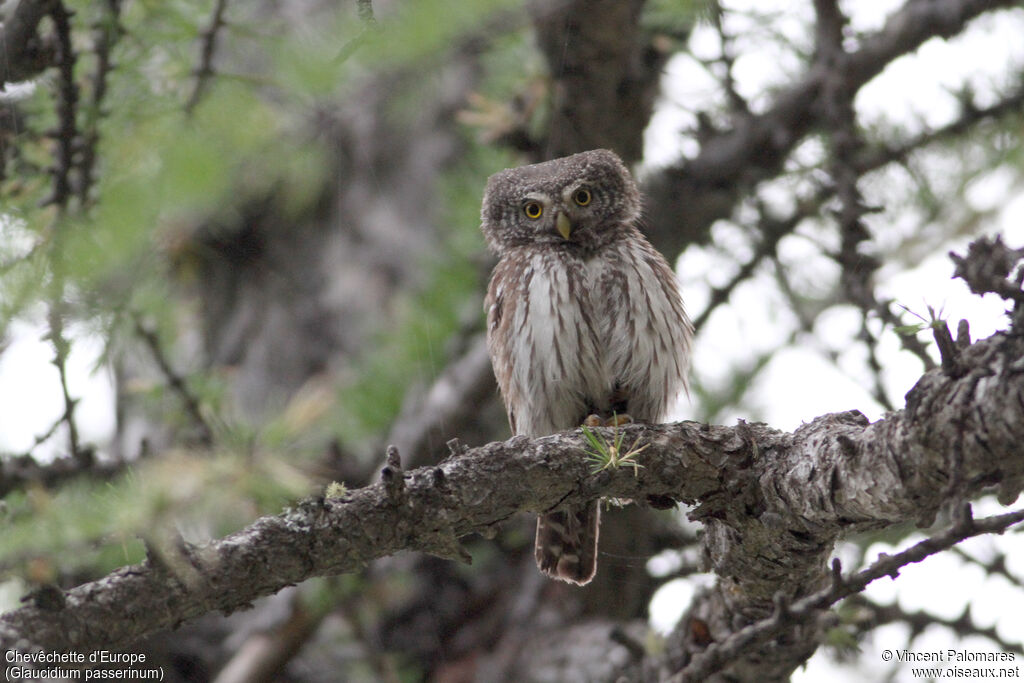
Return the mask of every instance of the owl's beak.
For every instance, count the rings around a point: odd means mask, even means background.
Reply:
[[[559,212],[556,218],[556,228],[558,232],[564,239],[568,240],[570,236],[572,228],[571,222],[565,213]]]

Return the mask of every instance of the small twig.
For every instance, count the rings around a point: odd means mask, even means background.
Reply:
[[[732,36],[727,33],[724,27],[723,16],[726,10],[722,7],[721,3],[716,1],[712,5],[710,9],[711,20],[719,37],[721,48],[720,55],[717,61],[723,65],[723,73],[721,79],[721,84],[727,96],[732,112],[742,115],[750,115],[750,110],[747,101],[741,96],[737,90],[734,76],[735,64],[734,46]]]
[[[971,344],[969,320],[965,319],[961,319],[958,324],[957,329],[957,336],[955,342],[955,346],[958,352],[962,352],[969,348]]]
[[[400,457],[398,450],[393,444],[387,447],[386,464],[382,469],[380,475],[385,488],[385,493],[390,501],[397,504],[402,502],[405,492],[404,474],[402,469]]]
[[[958,377],[962,371],[961,365],[958,359],[959,353],[946,322],[942,320],[936,320],[931,325],[933,335],[940,353],[941,362],[944,372],[951,377]]]
[[[334,60],[337,65],[346,61],[360,47],[367,41],[370,35],[380,30],[373,9],[372,0],[356,0],[357,17],[363,26],[359,34],[350,40],[343,46]]]
[[[1009,114],[1017,114],[1024,105],[1024,82],[999,100],[989,106],[963,106],[959,117],[944,126],[924,131],[890,146],[876,145],[858,150],[853,162],[858,172],[862,174],[877,169],[890,163],[903,161],[913,153],[929,145],[969,133],[979,123],[989,120],[999,119]]]
[[[92,76],[92,87],[87,110],[87,119],[80,146],[80,156],[78,166],[78,181],[76,189],[80,205],[84,207],[90,203],[89,193],[94,181],[93,174],[96,161],[96,150],[99,139],[99,122],[103,115],[103,103],[107,93],[108,77],[113,65],[110,57],[112,48],[124,31],[119,22],[121,4],[120,0],[106,0],[105,16],[97,22],[94,28],[93,50],[96,61]]]
[[[872,310],[884,324],[891,327],[900,340],[902,349],[911,353],[921,361],[925,371],[929,371],[935,368],[936,364],[928,351],[927,345],[917,338],[915,333],[905,331],[905,321],[890,309],[891,301],[876,301]]]
[[[823,189],[819,189],[811,198],[801,202],[792,214],[782,219],[767,215],[767,211],[762,208],[759,229],[761,239],[754,254],[742,265],[734,276],[724,285],[712,289],[708,303],[704,309],[693,321],[694,330],[697,334],[714,311],[728,300],[734,290],[753,275],[758,266],[766,259],[775,257],[779,244],[784,237],[792,233],[800,222],[816,213],[829,194]]]
[[[216,49],[217,37],[220,30],[226,23],[224,17],[227,5],[227,0],[216,0],[208,26],[200,34],[201,43],[199,63],[194,72],[195,78],[194,87],[184,107],[186,114],[191,115],[201,99],[208,84],[209,79],[214,75],[213,62]]]
[[[67,425],[70,455],[84,465],[92,465],[91,453],[82,449],[80,442],[74,414],[77,400],[71,396],[68,383],[67,361],[70,350],[70,344],[64,335],[63,306],[59,301],[51,302],[49,313],[49,330],[48,337],[54,349],[53,365],[57,368],[59,375],[59,381],[65,408],[61,420]]]
[[[56,205],[61,214],[65,211],[72,192],[70,176],[74,163],[74,149],[77,137],[76,120],[76,106],[78,99],[78,89],[74,78],[75,54],[73,50],[70,23],[70,14],[61,2],[54,1],[49,13],[54,26],[56,37],[58,71],[56,105],[58,123],[56,130],[51,133],[57,143],[56,158],[51,170],[53,175],[53,186],[51,195],[42,201],[43,205]]]
[[[24,457],[32,457],[32,454],[35,449],[53,437],[65,420],[64,414],[60,415],[45,432],[36,435],[31,446],[21,454]]]
[[[995,558],[989,562],[985,562],[971,555],[959,548],[953,548],[952,552],[966,561],[983,569],[988,576],[1001,576],[1014,585],[1020,588],[1024,589],[1024,579],[1021,577],[1009,571],[1006,565],[1006,555],[1002,553],[997,554]]]
[[[133,315],[134,328],[137,335],[144,341],[162,374],[170,387],[180,398],[187,413],[194,423],[199,433],[198,442],[204,446],[210,446],[213,442],[214,431],[203,414],[200,402],[189,388],[185,379],[171,365],[155,331],[147,328],[142,322],[137,315]]]
[[[376,24],[376,20],[372,3],[372,0],[356,0],[357,10],[357,15],[359,19],[367,28],[373,28]]]
[[[862,632],[874,630],[879,625],[891,623],[901,623],[907,625],[910,630],[909,640],[912,641],[931,626],[938,625],[946,627],[962,638],[973,636],[984,637],[992,642],[1004,652],[1011,652],[1024,656],[1024,649],[1019,642],[1011,642],[1001,637],[995,626],[981,627],[971,619],[970,605],[967,605],[961,615],[955,619],[949,619],[921,610],[911,612],[903,609],[898,603],[883,605],[874,602],[861,593],[849,597],[845,604],[870,611],[870,617],[857,620],[855,627]]]

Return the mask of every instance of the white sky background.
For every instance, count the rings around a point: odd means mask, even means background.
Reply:
[[[948,121],[958,113],[952,92],[970,81],[983,101],[1003,84],[1002,75],[1024,62],[1024,12],[1001,12],[974,22],[966,34],[949,43],[933,39],[913,55],[900,59],[860,92],[856,105],[864,121],[883,119],[916,129],[922,121],[934,127]],[[815,339],[799,338],[795,346],[775,356],[749,392],[755,417],[787,431],[825,412],[857,408],[874,421],[883,412],[864,387],[870,386],[862,349],[850,340],[859,323],[859,314],[851,310],[832,310],[817,323]],[[988,579],[949,553],[905,569],[899,581],[883,580],[869,587],[868,595],[885,603],[896,599],[908,610],[925,609],[955,619],[970,599],[975,620],[984,627],[995,622],[1004,638],[1019,639],[1024,632],[1024,597],[1000,579]],[[51,346],[42,339],[43,328],[16,322],[10,330],[10,343],[0,356],[0,451],[23,452],[58,418],[63,409]],[[730,368],[753,355],[752,349],[776,347],[789,331],[793,321],[784,301],[774,299],[775,282],[765,270],[737,289],[727,306],[721,307],[705,326],[695,351],[695,371],[707,385],[727,376]],[[751,97],[755,110],[768,104],[764,94],[799,71],[798,62],[756,35],[769,26],[809,49],[810,38],[803,29],[811,14],[810,2],[736,0],[725,5],[779,13],[789,18],[764,24],[737,17],[725,27],[738,38],[735,76],[740,93]],[[1002,301],[970,295],[962,281],[951,279],[952,267],[944,248],[912,269],[882,270],[880,291],[923,315],[928,304],[942,311],[954,328],[960,317],[970,320],[973,339],[982,338],[1004,326]],[[697,144],[678,131],[692,128],[694,111],[713,108],[718,92],[713,80],[690,57],[679,56],[667,65],[666,96],[647,133],[646,162],[652,165],[673,161],[679,149],[694,154]],[[101,349],[98,339],[78,334],[69,361],[70,391],[82,399],[77,412],[83,440],[102,443],[114,428],[112,385],[105,371],[94,371]],[[972,188],[969,199],[979,207],[998,209],[987,231],[1000,232],[1011,246],[1024,245],[1024,193],[997,173]],[[862,681],[866,672],[881,679],[890,670],[879,659],[882,648],[901,649],[907,645],[901,627],[883,627],[873,635],[862,654],[865,671],[840,670],[821,649],[794,681]],[[702,311],[711,287],[731,277],[736,255],[726,258],[706,248],[690,248],[680,260],[680,272],[690,312]],[[886,334],[879,351],[889,395],[897,406],[921,373],[920,362],[900,350],[891,332]],[[702,577],[672,582],[662,590],[652,606],[652,620],[661,631],[672,627]],[[899,1],[843,2],[857,30],[875,30]],[[984,558],[996,546],[1016,548],[1016,557],[1024,559],[1024,548],[1019,536],[974,539],[961,547]],[[697,28],[690,44],[699,56],[713,59],[718,53],[718,36],[708,25]],[[783,262],[799,262],[819,248],[800,238],[787,238],[779,247]],[[914,651],[955,647],[944,631],[933,628],[913,645]],[[739,249],[750,249],[749,238],[723,222],[715,236]],[[870,228],[884,237],[890,215],[867,217]],[[821,354],[822,347],[843,349],[837,367]],[[869,204],[885,202],[866,181],[861,187]],[[977,514],[992,514],[1002,508],[992,502],[976,505]],[[1024,561],[1010,556],[1010,570],[1024,577]],[[910,665],[902,665],[895,680],[910,680]],[[962,253],[969,239],[961,239],[947,246]],[[722,418],[724,423],[751,416],[737,413]],[[869,557],[893,548],[871,547]],[[913,226],[913,220],[895,224],[896,229]],[[809,263],[810,268],[829,268],[826,263]],[[777,188],[784,206],[786,187]]]

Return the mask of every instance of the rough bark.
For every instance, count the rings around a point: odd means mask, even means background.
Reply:
[[[311,577],[354,571],[372,560],[409,549],[467,561],[459,539],[470,533],[489,535],[519,511],[537,512],[602,496],[642,501],[666,497],[698,506],[691,515],[707,524],[706,551],[720,582],[697,602],[691,615],[708,624],[712,639],[720,641],[740,625],[769,614],[776,593],[795,598],[818,589],[827,578],[826,559],[839,535],[910,521],[929,521],[941,507],[999,484],[1008,495],[1022,490],[1024,463],[1019,447],[1024,437],[1024,339],[1016,333],[999,333],[962,351],[955,376],[939,368],[924,375],[908,396],[905,409],[871,424],[857,411],[822,416],[789,434],[746,422],[730,427],[691,423],[625,427],[628,443],[639,436],[647,445],[638,472],[628,468],[592,474],[581,452],[586,445],[577,431],[531,440],[518,438],[462,452],[437,466],[402,473],[391,460],[385,480],[336,500],[313,499],[279,516],[263,518],[235,534],[203,546],[187,547],[65,592],[51,591],[0,619],[0,647],[86,650],[113,647],[215,610],[227,613],[246,607],[254,599]],[[756,669],[764,680],[784,678],[814,651],[813,640],[786,637],[733,663],[730,671],[748,681]],[[700,646],[684,638],[672,663],[680,667]]]
[[[552,78],[551,111],[546,140],[541,142],[537,160],[546,160],[596,148],[614,149],[630,165],[642,157],[642,132],[650,118],[658,91],[660,72],[669,55],[654,47],[639,22],[645,0],[601,0],[597,2],[577,2],[533,2],[530,7],[539,46],[546,59]]]

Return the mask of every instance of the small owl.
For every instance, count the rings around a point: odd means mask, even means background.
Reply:
[[[500,171],[489,178],[483,199],[482,231],[499,260],[494,270],[485,301],[490,356],[513,434],[538,437],[588,424],[607,424],[613,418],[659,423],[678,394],[686,389],[692,331],[671,267],[640,233],[641,196],[619,156],[608,150],[594,150],[551,161]],[[549,511],[538,519],[535,556],[541,571],[555,578],[582,585],[588,583],[596,572],[599,501],[581,507]]]

